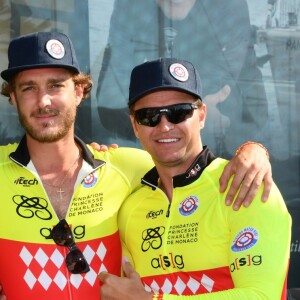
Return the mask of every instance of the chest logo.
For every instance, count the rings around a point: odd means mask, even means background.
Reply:
[[[150,249],[155,249],[155,250],[160,248],[162,244],[162,237],[165,232],[165,227],[161,227],[157,226],[159,227],[145,229],[142,234],[142,239],[143,241],[141,246],[141,250],[144,252],[148,251]]]
[[[15,204],[17,205],[16,212],[19,216],[25,218],[29,219],[35,217],[36,217],[42,220],[48,220],[52,219],[52,215],[48,207],[48,202],[46,199],[39,197],[28,197],[24,195],[14,195],[12,199]]]
[[[86,188],[90,188],[92,187],[97,183],[98,179],[94,171],[93,173],[92,173],[85,177],[82,183],[82,185]]]
[[[197,197],[195,196],[190,196],[185,199],[179,204],[179,211],[181,215],[186,216],[193,214],[197,209],[199,205],[199,201]]]

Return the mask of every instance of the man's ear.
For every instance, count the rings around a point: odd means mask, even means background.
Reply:
[[[79,106],[82,101],[83,98],[84,86],[83,84],[79,84],[75,86],[75,90],[77,102],[77,106]]]
[[[201,104],[203,105],[198,109],[200,110],[199,114],[199,118],[200,126],[201,129],[204,128],[205,124],[206,116],[207,112],[206,108],[207,108],[205,104]]]
[[[10,92],[10,103],[15,107],[17,107],[16,101],[15,94],[14,92]]]
[[[136,138],[140,139],[139,138],[138,131],[138,127],[134,117],[131,113],[130,115],[130,118],[131,122]]]

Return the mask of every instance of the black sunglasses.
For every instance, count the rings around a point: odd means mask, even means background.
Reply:
[[[155,127],[160,123],[162,115],[165,115],[168,121],[174,124],[177,124],[184,121],[189,118],[192,117],[194,110],[199,108],[200,104],[190,103],[182,103],[168,106],[160,107],[152,107],[139,109],[134,112],[134,117],[138,124],[151,127]]]
[[[76,244],[71,230],[68,224],[64,218],[58,224],[54,226],[48,238],[52,238],[57,245],[68,247],[69,251],[70,251],[66,257],[65,261],[67,267],[70,272],[74,274],[87,273],[90,269],[88,264],[83,254],[79,249]]]

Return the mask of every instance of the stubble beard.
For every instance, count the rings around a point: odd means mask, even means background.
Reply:
[[[35,129],[33,125],[32,125],[27,117],[19,111],[19,119],[21,124],[25,130],[26,134],[27,134],[33,139],[41,143],[50,143],[55,142],[65,137],[70,130],[73,125],[75,121],[76,113],[76,107],[71,107],[68,111],[62,112],[55,110],[53,112],[58,118],[62,123],[58,126],[51,128],[55,125],[55,121],[49,121],[42,124],[44,130],[39,130]],[[49,112],[49,110],[39,110],[32,115],[41,115]]]

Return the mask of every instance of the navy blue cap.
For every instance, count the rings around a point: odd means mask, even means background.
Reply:
[[[78,74],[80,71],[74,48],[70,39],[65,34],[57,32],[36,32],[30,34],[21,36],[14,39],[10,42],[8,50],[8,69],[1,72],[1,77],[5,80],[9,80],[12,76],[21,71],[28,69],[47,67],[63,67],[72,70]]]
[[[134,67],[131,73],[129,92],[129,100],[128,105],[131,106],[142,97],[152,92],[160,90],[177,90],[189,93],[201,99],[202,99],[202,86],[200,77],[193,64],[187,61],[174,58],[160,58],[155,60],[149,61]]]

